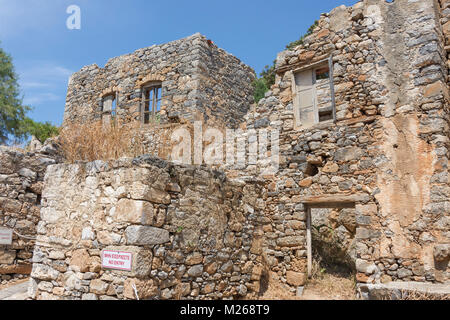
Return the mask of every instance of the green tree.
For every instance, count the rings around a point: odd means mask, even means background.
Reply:
[[[42,123],[36,122],[25,115],[33,108],[24,105],[20,93],[20,89],[18,83],[18,77],[15,71],[11,56],[6,53],[0,47],[0,144],[6,144],[9,140],[9,136],[13,136],[16,141],[23,141],[33,135],[43,143],[48,138],[58,134],[58,128],[52,125],[48,122]]]
[[[26,136],[23,131],[23,122],[26,118],[26,114],[31,108],[22,104],[22,98],[19,96],[20,92],[18,82],[17,84],[18,78],[15,72],[11,57],[0,48],[0,144],[5,144],[8,140],[8,135],[12,135],[19,139],[24,139]]]
[[[27,117],[21,122],[19,132],[20,130],[20,136],[27,137],[31,135],[35,136],[43,144],[47,139],[59,135],[59,128],[54,126],[49,122],[41,123],[43,122],[37,122]]]
[[[263,98],[265,94],[275,82],[275,60],[272,66],[265,66],[264,70],[260,73],[260,78],[258,78],[253,82],[254,90],[254,97],[255,103],[257,103]]]
[[[257,103],[263,98],[264,98],[265,93],[269,90],[264,80],[265,79],[260,78],[255,80],[254,80],[253,84],[254,90],[254,99],[255,103]]]

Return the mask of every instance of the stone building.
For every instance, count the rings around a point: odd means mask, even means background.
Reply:
[[[110,59],[103,69],[95,65],[86,66],[70,77],[63,125],[73,122],[77,123],[103,119],[106,121],[116,115],[128,121],[137,120],[145,124],[178,122],[182,119],[191,121],[198,120],[207,122],[211,119],[225,123],[230,127],[236,127],[248,110],[252,100],[252,88],[251,83],[255,77],[254,71],[239,60],[218,47],[211,41],[198,33],[187,38],[160,45],[156,45],[138,50],[133,53]]]
[[[376,288],[407,285],[440,286],[450,293],[450,187],[448,173],[450,140],[449,75],[450,2],[433,0],[363,0],[350,7],[341,6],[321,16],[316,28],[300,45],[277,55],[275,84],[258,105],[251,105],[253,71],[200,35],[145,49],[110,60],[103,69],[91,65],[73,75],[69,84],[64,125],[110,118],[116,115],[131,120],[138,119],[145,124],[154,119],[162,123],[177,123],[182,119],[221,122],[227,127],[278,131],[279,169],[275,174],[259,174],[267,159],[245,166],[224,166],[214,169],[203,166],[176,165],[165,159],[147,156],[103,162],[53,165],[46,171],[29,294],[34,299],[162,299],[209,299],[256,298],[263,294],[268,275],[287,286],[286,291],[293,295],[305,284],[312,269],[312,226],[321,210],[333,210],[333,216],[347,231],[361,296],[369,299]],[[132,254],[129,269],[120,271],[103,265],[107,252]],[[248,130],[242,136],[250,140],[254,138]]]
[[[313,33],[305,39],[303,44],[294,49],[281,52],[276,61],[276,82],[272,89],[248,117],[247,127],[271,127],[280,129],[281,170],[268,182],[266,205],[267,223],[265,227],[263,253],[270,269],[295,286],[301,283],[302,274],[311,272],[311,222],[316,208],[356,208],[356,232],[355,236],[357,280],[363,290],[371,287],[363,284],[415,281],[449,283],[448,252],[449,248],[450,192],[448,175],[449,143],[449,118],[448,63],[447,54],[449,2],[396,0],[391,2],[365,0],[349,8],[342,6],[321,17]],[[324,82],[328,75],[330,80],[324,100]],[[297,264],[304,267],[295,270]]]

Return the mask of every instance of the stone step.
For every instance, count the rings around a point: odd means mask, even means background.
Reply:
[[[18,284],[10,286],[10,287],[0,290],[0,300],[26,300],[28,297],[27,291],[28,289],[29,282],[28,280]]]

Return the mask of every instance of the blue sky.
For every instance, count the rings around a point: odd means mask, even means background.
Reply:
[[[353,5],[358,0],[279,0],[275,1],[247,0],[182,0],[108,0],[0,0],[0,46],[13,57],[13,61],[20,78],[20,83],[25,103],[35,108],[29,115],[36,121],[48,121],[59,126],[62,121],[68,79],[72,73],[87,65],[95,63],[102,67],[110,58],[135,51],[137,49],[178,39],[200,32],[212,40],[220,47],[233,54],[252,67],[258,73],[275,59],[277,53],[283,50],[286,44],[299,38],[323,12],[328,12],[340,5]],[[65,10],[71,5],[78,5],[81,9],[81,30],[68,30],[65,22],[69,16]]]

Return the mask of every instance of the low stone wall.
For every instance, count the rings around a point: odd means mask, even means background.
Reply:
[[[442,28],[444,38],[445,38],[443,41],[445,46],[444,51],[445,49],[447,60],[447,69],[449,70],[447,78],[447,85],[449,85],[450,83],[450,1],[448,0],[439,0],[441,12],[441,18],[440,20]]]
[[[40,202],[42,190],[44,174],[47,166],[56,163],[54,151],[55,151],[51,145],[47,145],[38,152],[28,153],[21,149],[4,147],[0,147],[0,227],[14,230],[12,245],[0,245],[0,279],[4,282],[31,273],[31,261],[34,244],[34,239],[36,235],[36,226],[40,218]]]
[[[203,167],[177,166],[156,158],[146,156],[135,159],[51,166],[46,173],[37,241],[34,252],[30,296],[35,299],[136,299],[136,292],[140,299],[229,299],[239,297],[254,297],[258,290],[260,273],[258,241],[253,241],[263,207],[258,181],[228,180],[223,173]],[[132,253],[132,271],[111,270],[102,267],[102,253],[106,250]]]

